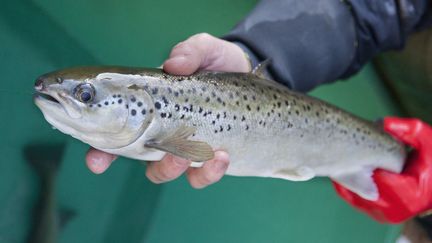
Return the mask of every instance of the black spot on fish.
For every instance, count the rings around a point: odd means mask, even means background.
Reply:
[[[316,114],[317,117],[321,116],[320,115],[319,111],[317,111]]]
[[[117,97],[120,98],[122,96],[119,94],[117,94]]]
[[[277,102],[278,109],[279,108],[281,107],[281,102]]]
[[[141,114],[144,115],[146,114],[146,109],[142,109]]]
[[[301,113],[297,110],[295,111],[296,115],[299,115]]]
[[[197,112],[202,113],[203,112],[203,108],[201,107],[199,107],[199,111]]]
[[[111,104],[114,104],[115,102],[113,100]]]
[[[285,105],[288,106],[289,106],[289,103],[286,99],[285,101]]]
[[[256,100],[256,96],[254,94],[252,97],[252,100],[256,101],[254,100]]]
[[[131,97],[131,102],[136,102],[136,98],[135,97]]]
[[[270,117],[270,112],[269,113],[268,111],[267,116]]]
[[[278,113],[278,117],[280,118],[281,117],[281,113]]]
[[[179,92],[175,91],[174,94],[175,97],[178,97],[179,96]]]
[[[204,87],[201,87],[201,89],[204,93],[206,91],[206,87],[202,86]]]
[[[193,105],[191,103],[189,108],[190,112],[193,112]]]
[[[208,102],[210,101],[210,98],[208,96],[205,101]]]
[[[249,125],[246,125],[246,130],[249,130]]]
[[[151,114],[155,111],[152,109],[150,109],[149,112]]]
[[[306,124],[308,123],[308,119],[306,117],[305,120],[304,120]]]
[[[251,109],[250,105],[247,105],[246,107],[248,111],[251,111]]]
[[[158,93],[158,88],[153,88],[152,91],[153,96],[154,95]]]
[[[174,106],[176,111],[179,111],[180,110],[180,106],[181,105],[177,104]]]
[[[189,108],[185,106],[183,106],[183,110],[186,112],[190,111],[189,110]]]
[[[230,131],[231,129],[231,125],[228,124],[227,131]]]
[[[165,106],[166,107],[169,103],[166,97],[164,96],[162,96],[162,101],[164,102]]]
[[[216,115],[216,119],[219,119],[220,118],[220,114],[219,113]]]
[[[161,103],[157,101],[156,103],[155,101],[155,108],[159,110],[160,108],[161,110]]]
[[[223,118],[226,118],[227,116],[226,112],[223,112],[224,115]]]
[[[211,92],[211,94],[213,98],[217,96],[216,95],[215,92]]]
[[[242,116],[241,121],[245,121],[246,120],[245,116]]]
[[[221,125],[219,131],[220,132],[224,131],[223,130],[223,127]]]
[[[273,96],[274,99],[277,99],[277,95],[275,93]]]
[[[182,89],[179,90],[179,91],[182,96],[184,94],[184,90]]]
[[[167,89],[169,94],[173,93],[172,92],[172,90],[169,86]]]
[[[128,104],[126,104],[125,107],[127,110],[129,108]]]
[[[134,109],[131,110],[131,115],[134,116],[136,115],[136,110]]]
[[[244,95],[243,98],[245,100],[247,100],[247,95]]]
[[[183,113],[180,118],[180,119],[184,119],[185,115]]]
[[[233,93],[231,91],[229,94],[229,98],[231,99],[235,98],[233,96]]]
[[[104,104],[107,106],[109,105],[109,102],[107,101],[106,100]]]
[[[166,118],[171,118],[172,116],[172,114],[170,113],[168,113],[168,117]]]
[[[98,107],[101,107],[101,104],[97,104]]]
[[[216,130],[214,130],[214,133],[218,133],[218,131]]]
[[[122,103],[122,99],[119,99],[118,102],[118,104],[121,104]]]
[[[217,102],[222,103],[222,101],[220,97],[217,97]]]
[[[114,94],[112,97],[115,98],[118,96]]]
[[[180,77],[176,80],[180,82],[184,80],[184,77]]]
[[[236,105],[239,106],[240,102],[239,104],[239,101],[236,101]]]
[[[167,114],[166,113],[162,113],[159,115],[163,118],[165,118]]]
[[[214,120],[213,119],[212,124],[215,125],[216,121]]]
[[[236,120],[237,118],[236,114],[235,116],[234,114],[233,119]]]
[[[185,98],[185,103],[186,103],[190,100],[188,98]]]
[[[310,109],[312,108],[308,105],[306,106],[308,111],[312,110]]]
[[[144,104],[141,102],[139,102],[137,103],[138,107],[140,107]]]

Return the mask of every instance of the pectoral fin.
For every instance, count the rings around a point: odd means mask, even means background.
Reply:
[[[331,178],[353,192],[365,199],[373,201],[377,200],[379,196],[378,189],[372,177],[372,170],[366,169],[358,172],[341,175],[333,176]]]
[[[214,153],[212,147],[208,144],[204,142],[198,141],[194,141],[187,139],[195,132],[196,128],[185,126],[183,125],[177,129],[174,133],[163,138],[156,140],[150,140],[145,143],[145,147],[153,148],[167,152],[182,158],[197,162],[210,160],[214,157]]]

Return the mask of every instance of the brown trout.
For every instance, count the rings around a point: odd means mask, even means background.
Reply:
[[[401,171],[405,157],[405,148],[375,124],[357,117],[318,99],[292,91],[277,82],[265,79],[260,70],[252,73],[231,73],[202,71],[190,76],[172,76],[159,69],[116,67],[83,67],[66,69],[46,74],[38,78],[35,85],[36,92],[35,103],[41,110],[46,120],[57,129],[102,151],[140,160],[159,161],[167,152],[199,163],[213,158],[213,150],[224,150],[229,153],[231,162],[227,171],[227,175],[281,178],[293,181],[305,181],[317,176],[328,176],[365,198],[372,200],[379,198],[377,188],[371,177],[373,169],[380,168],[396,172]]]

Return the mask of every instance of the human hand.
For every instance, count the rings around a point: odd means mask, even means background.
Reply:
[[[366,213],[373,218],[381,222],[394,223],[399,223],[426,211],[432,209],[432,127],[417,119],[406,119],[389,117],[384,119],[384,127],[385,131],[414,149],[409,155],[406,162],[405,167],[401,174],[394,173],[380,169],[374,171],[373,177],[378,187],[379,193],[379,199],[375,201],[369,201],[362,198],[335,182],[333,182],[337,192],[343,199],[356,208]]]
[[[204,33],[195,35],[178,44],[172,49],[169,57],[164,63],[163,68],[165,72],[175,75],[190,75],[201,69],[232,72],[248,72],[252,70],[248,59],[241,48],[234,44]],[[224,174],[229,164],[229,158],[227,153],[223,151],[215,151],[215,158],[204,163],[203,167],[199,168],[189,168],[190,161],[168,154],[160,161],[156,162],[149,162],[147,167],[146,174],[149,180],[155,183],[161,183],[173,180],[185,172],[192,187],[197,188],[202,188],[219,181]],[[86,162],[88,167],[93,173],[100,174],[107,170],[111,164],[116,158],[116,156],[91,148],[86,154]]]

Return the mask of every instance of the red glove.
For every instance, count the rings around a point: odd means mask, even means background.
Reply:
[[[338,194],[351,205],[365,212],[380,222],[395,223],[399,223],[426,211],[432,208],[432,128],[428,125],[417,119],[405,119],[388,117],[384,119],[384,130],[397,139],[409,145],[414,149],[408,156],[403,172],[399,174],[394,173],[380,169],[375,170],[373,176],[374,180],[378,186],[379,196],[378,200],[374,201],[366,200],[335,182],[333,183]]]

